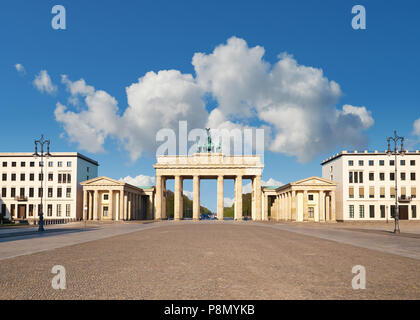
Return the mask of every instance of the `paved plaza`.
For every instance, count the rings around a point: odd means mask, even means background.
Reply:
[[[401,224],[402,232],[399,236],[392,234],[393,224],[380,223],[364,224],[337,223],[333,224],[240,222],[226,221],[222,222],[212,221],[168,221],[149,223],[72,224],[50,227],[43,236],[35,233],[33,228],[0,229],[0,299],[349,299],[420,299],[420,223]],[[67,290],[54,290],[50,283],[54,276],[50,271],[55,264],[65,266],[67,278]],[[366,290],[352,290],[352,267],[360,264],[366,268]]]

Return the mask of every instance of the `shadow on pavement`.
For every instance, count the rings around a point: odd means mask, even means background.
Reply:
[[[38,238],[42,238],[59,235],[63,234],[67,234],[92,231],[99,229],[95,228],[89,227],[91,228],[81,228],[71,229],[67,228],[47,229],[43,232],[33,231],[20,232],[5,234],[0,235],[0,243],[14,241],[31,239]]]

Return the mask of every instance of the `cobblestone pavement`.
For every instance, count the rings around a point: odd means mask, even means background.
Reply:
[[[289,231],[266,224],[238,223],[155,223],[156,227],[88,242],[80,243],[0,261],[0,299],[397,299],[420,299],[420,260],[364,248]],[[67,275],[67,290],[54,290],[51,286],[52,275],[51,270],[54,265],[64,265]],[[366,266],[367,290],[353,290],[351,283],[354,276],[351,268],[356,265]],[[370,236],[370,234],[355,231],[355,236]]]

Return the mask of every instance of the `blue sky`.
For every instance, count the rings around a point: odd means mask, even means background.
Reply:
[[[173,69],[196,78],[196,69],[191,62],[195,53],[200,52],[209,57],[218,46],[227,46],[227,40],[234,36],[244,41],[249,49],[258,46],[265,48],[263,59],[272,69],[279,60],[279,53],[288,52],[299,65],[322,70],[324,78],[339,84],[341,91],[333,105],[340,111],[344,105],[365,106],[375,124],[354,130],[367,138],[365,146],[370,150],[386,148],[385,138],[395,130],[409,139],[411,148],[420,148],[412,126],[419,117],[420,83],[418,76],[420,69],[419,55],[420,5],[417,1],[298,1],[115,1],[74,1],[2,1],[0,13],[0,101],[2,120],[2,137],[0,147],[1,152],[32,151],[34,139],[43,133],[52,140],[52,150],[57,151],[78,151],[100,161],[100,174],[116,178],[142,175],[153,176],[154,153],[147,152],[133,162],[122,141],[115,132],[107,134],[103,146],[103,152],[95,153],[85,150],[76,142],[71,142],[62,122],[57,121],[54,113],[58,101],[77,114],[87,108],[83,101],[76,107],[69,104],[69,92],[60,77],[64,73],[72,82],[83,78],[87,84],[114,97],[118,104],[117,116],[122,117],[128,105],[126,88],[138,82],[147,72]],[[320,160],[348,146],[331,143],[302,163],[295,155],[285,155],[281,146],[274,152],[266,151],[263,181],[271,178],[285,183],[321,173]],[[51,26],[51,7],[61,3],[66,9],[67,30],[54,30]],[[367,13],[367,30],[353,30],[351,8],[357,4],[365,5]],[[39,91],[32,82],[41,70],[46,70],[56,88],[52,94]],[[202,203],[215,209],[216,182],[202,182]],[[257,126],[264,125],[264,120],[249,118],[240,121]],[[233,197],[233,182],[225,182],[226,197]],[[206,108],[209,113],[219,103],[216,97]],[[26,72],[18,72],[14,66],[20,63]],[[186,181],[184,188],[192,191],[192,184]],[[316,105],[306,112],[316,112]]]

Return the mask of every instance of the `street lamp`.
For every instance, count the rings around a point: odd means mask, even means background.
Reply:
[[[39,232],[43,232],[44,230],[43,205],[43,198],[45,191],[43,187],[43,182],[45,178],[44,175],[44,157],[49,158],[51,155],[49,150],[50,146],[50,140],[45,140],[43,135],[42,134],[40,139],[34,141],[35,145],[35,151],[33,155],[35,159],[36,158],[40,157],[41,159],[40,163],[41,169],[41,187],[42,193],[40,197],[41,203],[39,215],[39,226],[38,230]],[[44,152],[44,145],[46,146],[47,150],[48,151]],[[40,153],[38,153],[38,146],[40,146]]]
[[[395,184],[395,210],[394,214],[395,224],[394,233],[400,233],[399,224],[399,218],[398,195],[398,184],[397,155],[400,154],[403,156],[405,154],[404,147],[404,137],[402,137],[398,136],[396,131],[394,131],[394,137],[389,137],[387,138],[388,146],[387,155],[389,156],[394,155],[395,157],[394,163],[395,169],[395,178],[394,176]],[[391,140],[394,144],[394,148],[392,151],[391,148]],[[400,147],[401,147],[400,151],[398,151],[398,143],[400,143]]]

